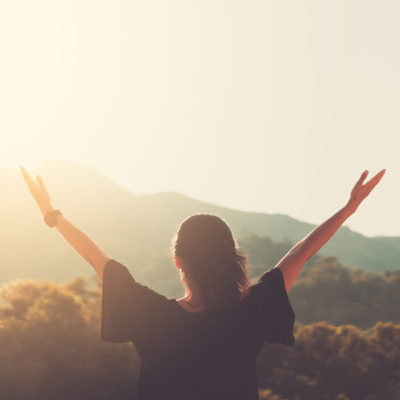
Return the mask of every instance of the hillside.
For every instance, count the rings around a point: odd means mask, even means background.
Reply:
[[[141,195],[135,195],[104,176],[89,168],[63,162],[47,162],[34,172],[41,174],[51,194],[54,206],[61,209],[66,217],[88,234],[113,257],[124,263],[146,283],[156,278],[169,277],[177,271],[171,271],[172,264],[169,251],[170,242],[180,222],[193,213],[210,213],[219,215],[226,220],[240,243],[240,237],[248,232],[270,237],[275,241],[286,239],[296,242],[313,229],[315,225],[300,221],[283,214],[273,214],[244,212],[197,200],[181,194],[172,192]],[[3,168],[0,172],[0,182],[3,192],[0,202],[0,216],[2,223],[0,233],[2,266],[0,270],[0,283],[19,278],[34,278],[61,281],[69,280],[80,274],[93,275],[91,267],[74,252],[59,234],[46,226],[17,169]],[[333,255],[339,258],[344,265],[361,267],[367,270],[379,271],[400,269],[400,237],[367,237],[343,226],[319,254],[324,255]],[[148,268],[153,269],[153,273],[147,274]],[[162,288],[162,283],[157,283],[156,287]],[[160,268],[154,273],[154,267]]]

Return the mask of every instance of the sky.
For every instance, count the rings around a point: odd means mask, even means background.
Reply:
[[[90,0],[2,0],[0,4],[0,167],[15,167],[21,164],[33,170],[47,160],[62,160],[88,166],[99,171],[136,194],[175,191],[202,200],[240,210],[287,214],[303,221],[321,223],[346,204],[353,186],[364,170],[370,171],[369,178],[386,167],[386,175],[356,212],[344,224],[365,235],[400,235],[400,161],[400,46],[400,3],[396,1],[350,1],[184,0],[178,1]]]

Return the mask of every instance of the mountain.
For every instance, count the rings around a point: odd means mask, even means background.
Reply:
[[[53,206],[62,210],[66,217],[90,236],[112,257],[127,265],[134,275],[146,283],[154,282],[153,287],[169,292],[176,291],[177,285],[166,290],[162,280],[179,277],[171,262],[170,248],[171,240],[179,225],[185,218],[196,213],[208,213],[215,214],[225,219],[240,243],[240,237],[250,232],[280,241],[286,238],[295,243],[311,231],[315,225],[280,214],[245,212],[197,200],[175,192],[136,195],[99,173],[87,167],[63,162],[46,162],[34,172],[42,176],[52,198]],[[2,262],[0,269],[0,283],[19,278],[49,279],[59,281],[71,280],[78,275],[93,275],[92,267],[76,253],[55,229],[48,228],[43,222],[42,217],[27,188],[18,169],[2,168],[0,172],[0,183],[2,190],[0,201],[0,216],[1,220],[0,237],[1,242],[0,251]],[[344,226],[340,228],[334,236],[318,254],[337,256],[344,265],[376,271],[400,269],[400,237],[367,237]]]

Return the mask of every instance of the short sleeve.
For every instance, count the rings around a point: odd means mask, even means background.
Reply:
[[[273,268],[262,275],[259,281],[256,285],[257,297],[259,304],[259,308],[261,311],[261,317],[264,321],[265,333],[265,341],[274,344],[281,344],[290,347],[294,346],[295,340],[293,333],[295,314],[290,303],[286,290],[282,271],[278,268]]]
[[[111,258],[104,267],[103,276],[102,303],[101,320],[101,339],[107,341],[117,343],[131,341],[140,348],[151,336],[152,325],[160,314],[168,299],[136,281],[125,266]]]

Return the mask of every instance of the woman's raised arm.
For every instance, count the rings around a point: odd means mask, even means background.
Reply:
[[[102,249],[98,245],[79,229],[71,223],[62,215],[57,215],[54,224],[57,229],[77,252],[93,266],[101,281],[102,280],[104,267],[110,259]],[[40,176],[36,176],[37,183],[33,180],[23,167],[20,167],[23,177],[43,216],[48,215],[56,210],[51,205],[50,196]]]
[[[331,217],[323,223],[312,230],[309,234],[290,249],[286,255],[279,261],[275,267],[280,268],[284,278],[286,291],[289,291],[296,279],[304,263],[320,250],[339,228],[349,216],[353,214],[361,203],[378,183],[386,171],[384,168],[368,182],[362,185],[368,174],[368,170],[364,171],[352,190],[348,203]]]

